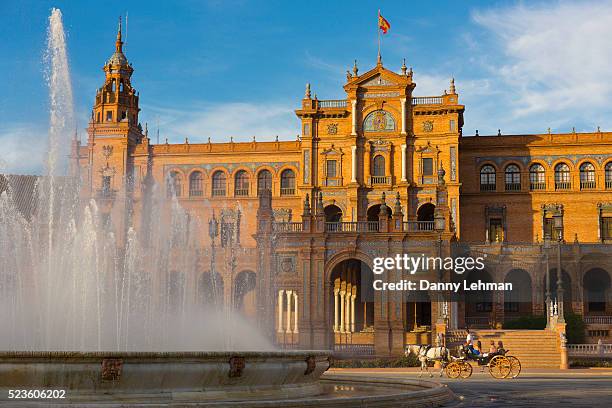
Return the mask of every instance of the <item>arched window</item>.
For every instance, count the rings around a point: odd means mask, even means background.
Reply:
[[[259,172],[257,176],[257,192],[259,196],[263,191],[268,190],[272,191],[272,176],[270,172],[270,171],[264,169]]]
[[[212,177],[212,196],[226,196],[226,176],[224,172],[219,170],[214,173]]]
[[[181,174],[177,171],[172,171],[168,174],[167,183],[167,196],[170,197],[175,196],[180,197],[182,193],[182,178]]]
[[[530,190],[545,190],[545,169],[540,163],[536,163],[530,166]]]
[[[385,175],[385,159],[382,155],[378,155],[374,157],[373,164],[373,171],[372,173],[374,177],[384,177]]]
[[[518,191],[521,189],[520,170],[518,166],[514,164],[509,164],[505,169],[505,191]]]
[[[189,193],[190,197],[197,197],[203,195],[203,176],[201,171],[195,171],[190,174],[189,181]]]
[[[496,191],[496,172],[494,167],[490,165],[486,165],[481,168],[480,173],[480,191]]]
[[[568,165],[564,163],[560,163],[555,166],[555,189],[560,190],[571,189],[570,169]]]
[[[281,195],[295,195],[295,173],[289,169],[285,169],[281,174]]]
[[[580,170],[580,189],[594,189],[596,186],[595,173],[595,169],[593,164],[589,162],[581,163],[579,170]]]
[[[235,175],[234,196],[248,196],[249,192],[249,178],[247,172],[244,170],[239,170]]]
[[[612,162],[608,162],[605,167],[605,183],[606,189],[612,189]]]

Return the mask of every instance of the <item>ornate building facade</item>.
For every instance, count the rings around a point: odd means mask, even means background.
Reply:
[[[260,322],[278,343],[290,347],[318,348],[371,347],[378,354],[401,354],[406,343],[431,342],[432,333],[466,327],[497,327],[522,315],[549,315],[545,304],[559,298],[563,310],[585,316],[588,340],[609,339],[612,322],[611,279],[612,221],[612,133],[599,131],[592,133],[468,136],[462,134],[464,109],[452,79],[449,88],[436,96],[414,96],[413,72],[403,64],[397,73],[384,66],[380,57],[373,68],[361,74],[356,64],[347,74],[341,99],[319,100],[308,85],[296,111],[302,134],[295,140],[206,143],[152,144],[146,128],[139,125],[139,96],[132,84],[133,68],[124,54],[119,30],[115,52],[104,66],[105,81],[96,94],[86,143],[73,142],[74,169],[83,180],[83,196],[97,198],[103,211],[125,207],[125,227],[145,221],[147,196],[155,185],[169,197],[174,197],[189,214],[207,223],[230,222],[240,230],[240,256],[231,267],[221,264],[213,272],[221,282],[223,302]],[[514,292],[463,294],[461,299],[439,298],[434,293],[369,293],[373,258],[403,253],[449,256],[488,254],[486,270],[466,276],[469,281],[514,282],[524,296],[519,300]],[[195,292],[200,281],[210,281],[211,268],[205,267],[194,276],[186,277],[187,293]],[[451,272],[421,271],[430,280],[452,281]],[[202,247],[214,245],[216,234],[202,231]],[[562,280],[557,278],[557,249],[560,254]]]

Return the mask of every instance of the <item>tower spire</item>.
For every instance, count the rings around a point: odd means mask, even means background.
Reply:
[[[116,41],[116,52],[122,52],[122,44],[123,46],[122,37],[122,21],[121,16],[119,16],[118,29]]]

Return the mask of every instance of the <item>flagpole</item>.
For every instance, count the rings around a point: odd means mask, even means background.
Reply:
[[[381,39],[380,30],[381,32],[380,25],[380,9],[378,9],[377,29],[378,35],[378,55],[377,62],[380,63],[381,59]]]

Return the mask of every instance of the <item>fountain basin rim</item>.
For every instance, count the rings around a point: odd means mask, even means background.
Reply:
[[[0,351],[0,359],[6,360],[12,358],[48,358],[52,359],[71,358],[87,359],[90,358],[96,359],[103,358],[145,358],[162,358],[166,359],[203,358],[209,359],[214,358],[230,358],[236,356],[252,359],[253,358],[269,358],[306,357],[310,356],[317,357],[329,357],[333,354],[331,350],[286,350],[284,351],[165,351],[161,352],[149,351],[37,351]]]

